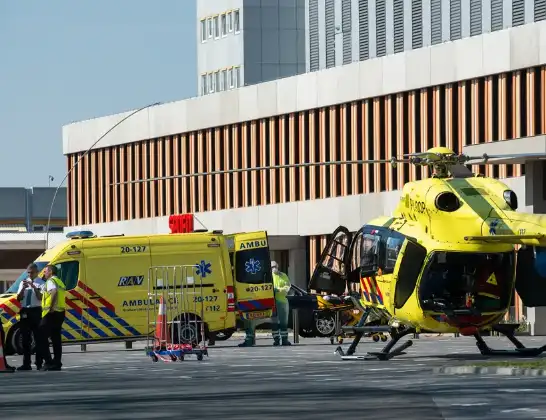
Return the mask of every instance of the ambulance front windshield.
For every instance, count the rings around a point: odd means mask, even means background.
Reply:
[[[24,270],[21,274],[9,288],[7,289],[5,293],[10,293],[8,294],[14,293],[12,294],[17,293],[20,283],[28,277],[27,270]],[[38,271],[38,272],[42,271],[48,263],[49,262],[35,262],[33,263],[37,265]]]

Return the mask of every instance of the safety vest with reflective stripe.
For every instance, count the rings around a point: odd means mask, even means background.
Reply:
[[[61,279],[53,275],[49,280],[53,281],[57,287],[57,297],[55,306],[54,311],[62,312],[65,311],[65,297],[66,289],[64,284]],[[52,299],[51,293],[47,291],[47,281],[46,281],[42,295],[42,316],[46,316],[51,307]]]

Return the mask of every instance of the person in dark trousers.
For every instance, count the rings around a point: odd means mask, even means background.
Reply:
[[[61,370],[62,365],[61,361],[62,355],[62,341],[61,334],[62,328],[65,318],[65,297],[66,289],[64,284],[61,279],[57,276],[57,267],[53,265],[47,265],[44,270],[44,276],[46,280],[42,290],[42,318],[39,331],[40,349],[40,355],[45,363],[41,370]],[[54,355],[53,360],[49,348],[49,337],[51,339]]]
[[[42,358],[38,350],[39,334],[39,328],[42,316],[42,306],[41,302],[42,296],[41,289],[45,282],[44,280],[38,277],[38,267],[33,263],[27,267],[28,278],[20,283],[18,291],[17,298],[21,303],[20,318],[20,327],[22,336],[23,356],[23,364],[16,370],[32,370],[31,362],[32,340],[32,334],[36,344],[36,352],[35,363],[38,370],[42,367]]]
[[[5,344],[6,346],[5,338],[5,334],[0,320],[0,344],[2,345],[2,349],[3,361],[5,365],[7,370],[13,372],[15,371],[15,368],[9,365],[5,357]],[[0,315],[2,311],[0,307]]]

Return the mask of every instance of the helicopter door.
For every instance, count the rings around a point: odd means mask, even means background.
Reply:
[[[529,307],[539,307],[546,306],[546,247],[523,246],[517,253],[516,274],[516,281],[515,286],[518,294],[522,300],[523,305]]]
[[[417,284],[419,276],[427,255],[426,249],[420,245],[406,238],[400,249],[393,272],[394,274],[391,284],[390,296],[394,296],[392,303],[394,310],[402,308],[413,293]]]
[[[340,295],[344,293],[346,288],[347,272],[347,266],[346,261],[352,238],[351,232],[345,226],[339,226],[334,232],[323,251],[312,275],[308,287],[314,289],[317,293],[324,292]]]

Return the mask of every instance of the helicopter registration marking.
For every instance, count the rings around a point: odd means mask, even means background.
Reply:
[[[425,213],[426,211],[426,207],[425,202],[416,200],[414,200],[408,196],[408,198],[409,206],[410,210],[416,212],[421,213]]]

